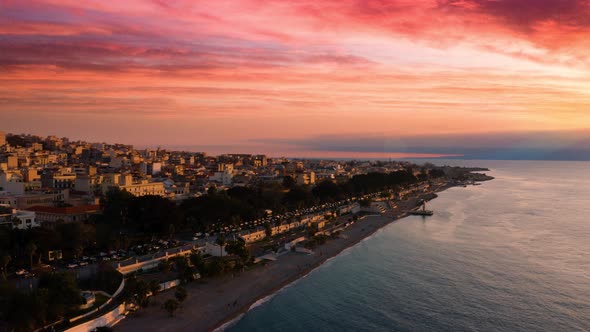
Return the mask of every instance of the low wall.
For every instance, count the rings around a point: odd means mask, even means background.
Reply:
[[[136,264],[131,264],[124,266],[118,266],[116,269],[124,275],[126,275],[144,268],[145,270],[157,267],[160,261],[169,259],[177,256],[181,256],[186,255],[192,253],[192,250],[184,250],[177,253],[171,254],[166,253],[165,255],[154,259],[141,262],[136,260]]]
[[[111,311],[102,316],[95,319],[71,328],[63,332],[88,332],[102,326],[109,326],[120,318],[120,316],[125,314],[126,310],[125,304],[123,303]]]
[[[122,282],[119,287],[115,292],[115,293],[109,296],[113,298],[116,297],[123,291],[123,290],[125,286],[125,277],[124,279],[123,277]]]
[[[89,321],[64,331],[65,332],[89,332],[98,327],[105,326],[113,326],[123,319],[126,312],[126,305],[123,303],[113,310],[91,321]],[[182,282],[178,279],[166,282],[160,284],[162,291],[170,289],[179,286]],[[111,302],[112,298],[107,301],[107,302],[97,309],[91,312],[69,321],[73,322],[96,312]],[[119,294],[124,287],[125,283],[123,279],[122,284],[113,297]],[[151,296],[150,292],[149,296]]]
[[[179,286],[181,283],[182,282],[178,279],[177,279],[175,280],[174,280],[166,282],[160,284],[161,288],[161,292],[162,291]]]
[[[121,283],[119,287],[115,293],[112,296],[103,291],[96,291],[96,293],[100,293],[110,298],[107,301],[97,308],[89,312],[79,316],[69,319],[69,322],[72,323],[95,313],[102,309],[106,306],[110,304],[113,298],[120,294],[123,290],[125,285],[125,279],[123,278]]]

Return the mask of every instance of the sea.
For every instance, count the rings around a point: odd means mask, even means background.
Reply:
[[[431,160],[436,163],[488,167],[495,180],[476,186],[450,188],[428,204],[435,213],[432,217],[411,216],[396,221],[312,271],[306,276],[252,307],[250,311],[225,330],[230,331],[514,331],[590,331],[590,162],[526,161],[449,161]]]

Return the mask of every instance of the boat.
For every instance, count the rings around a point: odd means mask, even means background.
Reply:
[[[435,213],[431,210],[426,210],[426,201],[423,201],[422,208],[420,209],[414,210],[410,212],[411,215],[430,216],[431,216]]]

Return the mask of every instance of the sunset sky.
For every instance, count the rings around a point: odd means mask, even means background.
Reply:
[[[382,156],[463,154],[474,157],[479,153],[510,150],[508,157],[524,153],[550,158],[563,153],[573,156],[590,152],[590,0],[260,0],[154,1],[0,0],[0,130],[14,133],[51,134],[92,141],[122,142],[142,146],[163,146],[219,153],[246,152],[301,156]]]

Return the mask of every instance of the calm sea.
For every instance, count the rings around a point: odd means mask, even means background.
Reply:
[[[468,164],[490,167],[496,179],[479,186],[449,189],[429,205],[437,213],[431,218],[410,217],[397,221],[313,271],[309,275],[284,289],[269,300],[248,312],[230,331],[590,331],[590,163],[560,162],[525,162],[472,161]]]

